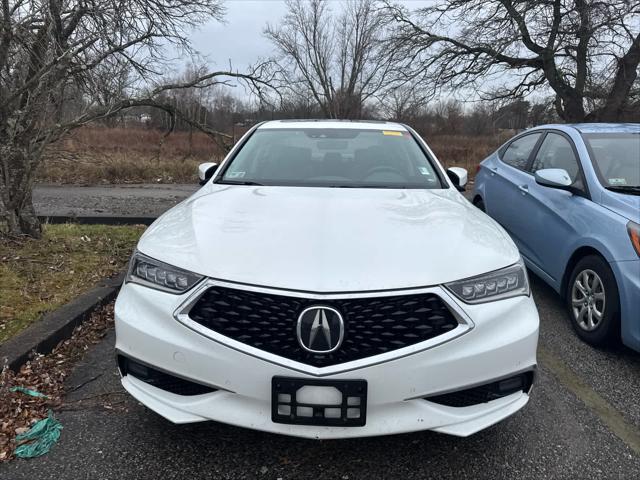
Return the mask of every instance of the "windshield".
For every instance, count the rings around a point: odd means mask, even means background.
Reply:
[[[298,128],[294,129],[259,129],[252,135],[227,167],[219,183],[290,186],[376,188],[444,188],[432,164],[410,133],[405,131],[362,130],[347,128],[343,129]]]
[[[592,160],[599,177],[604,186],[609,188],[624,187],[640,187],[640,133],[599,133],[597,134],[584,134],[585,139],[589,148]]]

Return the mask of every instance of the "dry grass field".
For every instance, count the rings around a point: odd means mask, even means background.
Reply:
[[[475,176],[477,165],[509,138],[508,135],[495,134],[495,135],[478,136],[456,135],[443,135],[425,136],[424,138],[445,168],[456,166],[468,169],[470,179]]]
[[[138,127],[120,128],[86,127],[73,132],[50,149],[39,173],[38,180],[43,183],[74,184],[155,183],[192,183],[196,181],[196,169],[198,164],[205,161],[219,161],[223,156],[221,149],[211,138],[200,132],[177,132],[165,137],[162,131]],[[477,136],[453,135],[427,135],[426,140],[445,167],[460,166],[468,169],[471,179],[475,173],[476,165],[499,146],[507,138],[499,135]]]
[[[39,182],[67,184],[158,183],[193,183],[196,179],[195,173],[198,164],[205,161],[220,160],[223,154],[217,144],[208,136],[200,132],[176,132],[166,136],[162,131],[137,127],[127,128],[112,128],[88,127],[73,132],[49,150],[38,176]]]

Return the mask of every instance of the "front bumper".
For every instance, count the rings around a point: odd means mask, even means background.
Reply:
[[[624,344],[633,349],[640,352],[640,260],[613,262],[611,265],[615,275],[619,293],[621,313],[621,337]]]
[[[522,391],[485,403],[463,407],[450,407],[425,400],[426,397],[471,387],[535,368],[538,333],[538,314],[532,298],[523,296],[480,305],[464,305],[464,311],[475,327],[462,335],[428,349],[385,359],[379,364],[373,356],[370,362],[358,363],[357,368],[322,374],[311,367],[305,373],[298,364],[260,358],[206,337],[176,320],[172,315],[189,295],[175,296],[130,283],[124,285],[116,303],[115,311],[118,352],[164,371],[218,389],[214,392],[192,396],[182,396],[155,387],[131,375],[124,375],[122,382],[127,391],[142,403],[174,423],[184,423],[212,420],[254,429],[308,438],[344,438],[401,433],[427,429],[462,436],[469,435],[498,422],[522,408],[528,401],[528,393]],[[363,427],[332,427],[273,423],[271,416],[272,377],[319,378],[320,373],[323,379],[348,380],[365,380],[368,385],[367,420]],[[443,291],[448,302],[456,302]]]

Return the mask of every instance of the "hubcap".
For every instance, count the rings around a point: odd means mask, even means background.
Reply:
[[[580,272],[576,277],[572,287],[571,295],[572,309],[573,315],[579,327],[586,331],[591,331],[597,328],[602,321],[605,310],[605,295],[604,286],[599,276],[592,270],[587,269]]]

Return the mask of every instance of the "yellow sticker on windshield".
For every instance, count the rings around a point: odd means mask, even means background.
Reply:
[[[402,132],[398,131],[382,131],[383,135],[394,136],[402,136]]]

